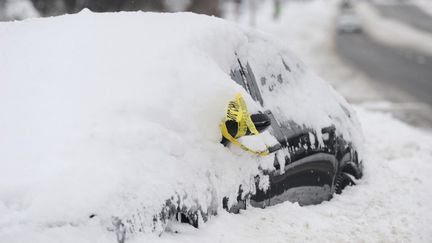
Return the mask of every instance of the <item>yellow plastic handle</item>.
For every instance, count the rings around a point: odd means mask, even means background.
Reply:
[[[247,147],[236,139],[245,135],[246,135],[248,128],[253,135],[258,135],[259,133],[251,119],[250,115],[247,109],[246,103],[240,93],[237,93],[234,101],[230,101],[227,108],[227,112],[225,121],[222,121],[220,127],[222,135],[228,140],[232,143],[238,146],[246,151],[260,156],[264,156],[269,154],[268,149],[261,151],[256,151],[251,149]],[[235,121],[238,125],[237,133],[234,137],[229,133],[225,122],[228,120]]]

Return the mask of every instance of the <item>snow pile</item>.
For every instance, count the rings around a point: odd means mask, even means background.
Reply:
[[[249,61],[258,77],[267,77],[269,86],[278,82],[269,72],[281,73],[285,68],[282,59],[292,68],[293,76],[286,75],[278,98],[269,99],[265,106],[279,111],[279,115],[318,130],[334,122],[346,139],[361,140],[355,123],[346,120],[347,103],[321,80],[307,70],[302,63],[285,50],[279,53],[279,47],[267,37],[250,32],[220,19],[192,14],[121,13],[115,14],[96,14],[84,11],[76,15],[1,24],[0,95],[0,167],[0,239],[20,241],[29,238],[43,237],[41,230],[64,236],[61,232],[95,229],[99,223],[110,227],[113,216],[137,222],[135,231],[153,231],[153,216],[159,214],[166,200],[172,197],[181,198],[182,206],[217,210],[224,196],[236,198],[239,185],[246,191],[253,190],[254,176],[260,173],[258,167],[267,168],[273,164],[273,157],[257,158],[242,151],[230,150],[220,144],[219,124],[225,115],[227,102],[238,92],[242,92],[251,112],[257,112],[259,107],[244,90],[229,77],[230,70],[238,65],[236,53],[241,60]],[[278,60],[278,64],[268,70],[259,65],[268,65]]]
[[[381,16],[376,9],[375,9],[367,3],[359,2],[356,8],[357,11],[362,18],[365,31],[373,38],[383,43],[397,47],[406,47],[426,53],[432,54],[432,35],[427,32],[415,29],[405,24],[398,21],[385,18]]]
[[[255,157],[235,155],[219,144],[220,139],[219,124],[224,116],[227,103],[241,88],[229,78],[230,63],[235,63],[235,50],[245,39],[240,30],[216,19],[184,14],[175,15],[127,13],[119,14],[95,14],[84,12],[79,15],[4,24],[0,26],[1,52],[0,68],[1,78],[0,101],[1,123],[0,155],[2,168],[0,178],[0,200],[4,212],[0,220],[0,228],[18,224],[62,225],[67,223],[78,224],[85,223],[90,214],[96,214],[104,221],[112,216],[127,217],[142,209],[149,218],[142,221],[152,223],[152,217],[160,212],[163,202],[176,194],[182,195],[185,206],[200,205],[206,209],[226,195],[236,195],[239,184],[250,185],[251,176],[258,174],[259,161]]]

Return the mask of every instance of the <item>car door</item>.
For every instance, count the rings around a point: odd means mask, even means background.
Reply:
[[[331,198],[333,185],[336,171],[338,166],[338,162],[335,156],[335,144],[336,142],[334,128],[330,127],[324,128],[319,139],[314,130],[298,124],[279,115],[280,111],[274,111],[270,109],[266,109],[266,98],[272,95],[278,95],[277,89],[285,88],[283,77],[289,77],[291,73],[301,68],[300,64],[290,67],[282,57],[278,57],[274,59],[275,65],[281,65],[284,69],[278,69],[285,74],[275,72],[267,76],[256,77],[253,71],[255,67],[251,65],[248,61],[238,58],[238,66],[231,71],[231,78],[248,91],[252,98],[262,106],[265,113],[270,117],[272,124],[269,132],[277,139],[280,145],[277,150],[271,156],[275,157],[274,169],[264,172],[270,178],[270,185],[267,190],[263,190],[257,187],[257,193],[252,196],[250,201],[252,206],[263,207],[280,203],[286,201],[298,202],[302,205],[316,204]],[[286,97],[287,102],[296,102],[288,98]],[[262,91],[264,88],[268,92],[264,95]],[[268,67],[269,69],[278,70],[277,68]],[[255,62],[254,66],[260,64]],[[322,143],[318,144],[320,138]]]

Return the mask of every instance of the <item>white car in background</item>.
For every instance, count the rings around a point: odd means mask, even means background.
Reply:
[[[350,10],[345,10],[340,13],[336,20],[336,27],[339,33],[359,33],[363,32],[361,19],[359,17],[354,11]]]

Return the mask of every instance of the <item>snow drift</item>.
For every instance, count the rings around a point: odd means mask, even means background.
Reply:
[[[91,226],[95,222],[109,228],[114,217],[124,218],[135,224],[135,231],[163,231],[163,224],[156,224],[159,228],[154,230],[154,215],[159,214],[165,200],[173,196],[180,197],[184,206],[218,210],[223,196],[236,197],[239,184],[248,191],[254,187],[254,176],[261,173],[259,168],[267,168],[273,165],[273,156],[260,158],[223,147],[220,143],[219,124],[224,116],[227,103],[238,92],[242,92],[251,111],[262,109],[228,74],[238,58],[249,61],[258,77],[269,77],[269,85],[278,81],[269,74],[279,70],[267,70],[266,66],[280,56],[293,68],[293,75],[283,78],[288,81],[281,89],[282,94],[263,106],[280,111],[280,115],[316,130],[335,123],[339,133],[359,147],[362,139],[355,119],[347,119],[347,112],[354,114],[344,100],[287,50],[267,36],[246,30],[221,19],[185,13],[179,14],[134,13],[96,14],[85,11],[77,15],[0,24],[0,167],[0,229],[5,235],[38,228]],[[281,63],[276,69],[286,69]]]

